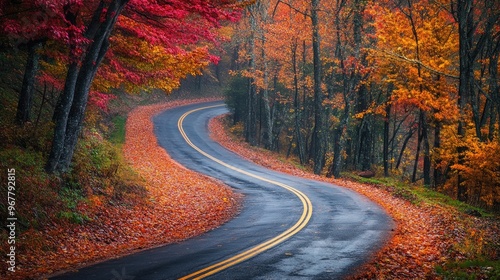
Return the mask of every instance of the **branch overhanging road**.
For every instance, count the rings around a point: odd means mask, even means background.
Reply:
[[[242,211],[235,218],[218,228],[198,237],[183,242],[149,250],[81,269],[76,273],[62,275],[56,279],[195,279],[207,277],[212,279],[339,279],[354,272],[377,250],[383,245],[394,225],[391,218],[379,206],[353,191],[321,182],[300,178],[270,170],[252,163],[229,151],[210,139],[207,124],[210,118],[228,112],[221,101],[201,104],[195,104],[167,110],[154,118],[155,131],[160,145],[165,148],[172,158],[186,167],[218,179],[245,195]]]

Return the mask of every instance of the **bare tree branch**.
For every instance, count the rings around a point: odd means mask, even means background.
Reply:
[[[283,4],[287,6],[294,11],[305,16],[310,18],[312,16],[306,12],[304,12],[300,10],[299,9],[294,7],[289,3],[285,2],[281,0],[277,0],[279,1],[277,2],[273,12],[273,17],[277,8],[277,7],[280,3]]]
[[[437,70],[434,68],[425,64],[421,61],[416,59],[412,59],[405,56],[401,54],[399,54],[392,52],[368,48],[368,50],[375,51],[373,52],[384,54],[384,56],[393,59],[405,62],[412,64],[417,65],[433,73],[454,79],[459,79],[459,76],[447,73]]]

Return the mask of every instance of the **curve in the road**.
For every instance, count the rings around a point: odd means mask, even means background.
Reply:
[[[194,279],[200,279],[214,274],[244,261],[277,245],[296,234],[305,227],[311,218],[312,214],[312,204],[309,198],[302,192],[288,185],[272,180],[263,177],[233,166],[212,156],[193,144],[183,129],[183,123],[185,118],[194,112],[216,107],[224,106],[222,104],[221,105],[207,106],[188,111],[181,116],[178,121],[178,128],[182,136],[188,145],[209,159],[225,167],[248,176],[283,188],[295,194],[300,200],[302,204],[303,210],[301,215],[297,222],[291,227],[277,236],[262,243],[250,249],[212,265],[180,278],[181,280]]]
[[[185,241],[143,251],[80,268],[64,274],[53,275],[54,279],[77,280],[108,280],[119,276],[123,279],[166,280],[183,278],[192,279],[206,277],[210,279],[317,279],[341,279],[356,272],[385,242],[391,234],[394,223],[380,206],[353,191],[327,183],[289,175],[271,170],[253,163],[224,148],[209,137],[208,119],[227,112],[226,108],[213,105],[222,105],[221,101],[188,105],[167,110],[153,118],[158,144],[166,149],[172,159],[192,170],[217,179],[239,192],[244,198],[240,213],[223,225],[204,234]],[[208,155],[231,166],[221,165],[192,147],[197,147]],[[202,107],[212,107],[205,110],[194,110]],[[187,143],[181,132],[189,137]],[[291,186],[293,188],[283,188],[282,185]],[[315,205],[312,213],[311,201]]]

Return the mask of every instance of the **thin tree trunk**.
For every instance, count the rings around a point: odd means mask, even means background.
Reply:
[[[295,136],[299,158],[300,164],[304,164],[306,160],[305,155],[304,146],[300,129],[300,115],[299,92],[298,79],[297,60],[296,56],[297,52],[297,39],[292,46],[292,65],[294,76],[294,114]]]
[[[404,152],[409,141],[415,132],[414,130],[410,130],[403,142],[398,158],[395,169],[398,169],[401,163]]]
[[[384,128],[383,147],[383,160],[384,172],[384,176],[387,177],[389,176],[389,137],[390,129],[391,105],[388,100],[388,104],[386,105],[385,112],[386,110],[386,115],[384,119]]]
[[[256,125],[255,102],[256,90],[254,82],[254,79],[250,77],[248,83],[247,113],[245,124],[245,139],[250,145],[255,146],[256,144]],[[249,67],[252,75],[255,75],[255,67],[256,61],[255,48],[255,34],[257,27],[256,19],[255,18],[255,14],[252,12],[250,16],[251,34],[249,39],[250,49],[250,54]]]
[[[438,158],[436,161],[436,165],[434,168],[434,176],[433,174],[434,180],[433,185],[435,189],[443,184],[444,184],[444,175],[439,166],[441,162],[442,161]],[[437,123],[434,132],[434,148],[436,149],[440,149],[441,145],[441,124]]]
[[[418,165],[421,147],[422,137],[422,125],[423,125],[421,117],[419,117],[418,132],[417,149],[415,153],[415,160],[412,175],[412,180],[411,180],[413,183],[416,182],[416,176],[418,168]],[[422,113],[421,111],[420,116]]]
[[[343,155],[342,151],[346,145],[346,140],[344,136],[344,129],[348,127],[349,123],[350,102],[347,98],[347,94],[344,94],[345,104],[343,115],[341,119],[340,123],[334,131],[333,134],[333,150],[334,158],[332,163],[327,174],[328,178],[332,176],[336,178],[340,178],[342,169],[342,159]]]
[[[39,65],[39,54],[38,52],[42,45],[42,42],[36,42],[30,41],[28,44],[28,56],[25,68],[22,86],[18,101],[16,116],[16,124],[22,125],[29,121],[33,102],[33,97],[35,88],[36,80],[36,75],[38,71]]]
[[[423,123],[422,132],[422,138],[424,149],[424,162],[423,171],[424,181],[424,185],[428,187],[431,185],[431,179],[430,175],[431,171],[430,147],[428,135],[428,125],[426,115],[426,113],[422,111],[422,125]]]
[[[495,45],[491,50],[489,56],[490,88],[490,94],[492,97],[492,102],[489,119],[489,130],[488,137],[490,141],[493,141],[495,134],[495,127],[496,121],[498,114],[498,107],[500,104],[500,87],[498,81],[498,66],[499,58],[500,40],[498,40]]]
[[[465,110],[471,90],[472,78],[472,65],[471,54],[473,23],[473,16],[472,12],[473,4],[473,0],[457,0],[457,13],[459,37],[459,78],[458,101],[460,111],[460,115],[457,134],[463,139],[465,136]],[[463,183],[463,179],[460,171],[458,174],[457,187],[457,198],[461,201],[468,201],[467,187]],[[457,146],[458,164],[465,164],[465,153],[467,148],[464,144]]]
[[[262,93],[262,97],[264,105],[264,124],[263,135],[264,145],[266,149],[272,149],[272,140],[273,123],[271,114],[271,110],[269,92],[268,88],[269,78],[267,56],[265,50],[265,36],[263,32],[262,37],[262,49],[263,71],[264,87]]]
[[[334,130],[333,137],[333,152],[334,156],[333,161],[331,165],[327,174],[327,177],[330,177],[339,178],[341,173],[342,159],[341,151],[341,147],[342,143],[341,144],[342,133],[341,128],[338,128]]]
[[[319,7],[319,0],[312,0],[311,21],[312,19],[312,34],[313,56],[314,93],[314,116],[315,118],[313,136],[313,144],[314,174],[320,174],[324,165],[325,149],[324,141],[325,130],[323,118],[323,102],[324,98],[321,87],[321,71],[320,48],[319,23],[318,11]]]

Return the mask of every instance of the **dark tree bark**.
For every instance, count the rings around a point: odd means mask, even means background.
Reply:
[[[342,143],[341,142],[342,132],[340,128],[338,128],[334,130],[333,137],[333,149],[334,157],[333,162],[330,167],[328,172],[327,177],[330,177],[339,178],[341,173],[342,167],[341,169],[342,163],[341,147]]]
[[[255,146],[257,142],[255,137],[256,133],[256,123],[255,100],[256,92],[253,78],[248,78],[247,105],[247,113],[245,117],[245,141],[249,143],[250,145]]]
[[[442,161],[438,158],[437,157],[434,169],[434,175],[433,173],[434,180],[432,185],[436,190],[438,186],[439,186],[443,185],[445,181],[445,178],[443,173],[439,167],[438,169],[438,166],[441,162]],[[441,124],[437,123],[434,132],[434,148],[438,150],[441,146]]]
[[[305,164],[306,160],[304,148],[304,144],[302,138],[301,128],[300,123],[300,106],[299,93],[297,61],[297,40],[296,38],[292,47],[292,65],[294,76],[294,116],[295,136],[297,148],[300,164]]]
[[[319,0],[312,0],[311,21],[312,19],[312,34],[313,56],[314,93],[314,116],[313,145],[314,174],[320,174],[324,166],[325,150],[325,132],[323,112],[324,108],[323,107],[324,96],[321,87],[321,71],[320,48],[319,23],[318,13],[319,5]]]
[[[362,120],[357,130],[358,132],[359,143],[358,152],[358,164],[362,171],[365,171],[371,169],[371,165],[373,161],[373,151],[372,147],[373,141],[373,128],[372,124],[373,118],[372,114],[367,114]],[[363,64],[363,57],[361,57],[362,36],[364,4],[363,1],[355,0],[354,3],[353,27],[354,47],[354,54],[359,64]],[[356,111],[359,113],[366,111],[371,101],[365,85],[359,83],[361,76],[359,73],[355,73],[351,78],[353,81],[354,85],[357,89],[356,95],[357,102]]]
[[[77,86],[75,90],[75,94],[71,108],[68,117],[63,150],[60,160],[60,171],[65,171],[68,169],[71,162],[79,135],[83,125],[83,121],[87,104],[90,88],[98,68],[109,46],[108,39],[114,22],[110,27],[107,35],[105,35],[99,45],[94,48],[91,48],[90,54],[94,53],[90,58],[86,58],[84,64],[80,70],[80,73],[77,82]]]
[[[46,171],[50,173],[59,172],[66,172],[70,164],[82,125],[90,88],[96,72],[107,50],[109,37],[118,17],[129,0],[113,0],[104,10],[104,2],[101,2],[98,8],[95,12],[92,20],[87,28],[86,37],[93,40],[88,47],[85,54],[82,59],[80,65],[77,60],[72,62],[69,67],[65,83],[65,87],[57,106],[54,116],[56,125],[53,139],[52,148],[46,166]],[[106,11],[105,18],[102,22],[100,18],[105,9]]]
[[[492,102],[489,119],[490,119],[489,124],[489,130],[488,137],[490,141],[493,141],[495,134],[495,127],[497,118],[500,118],[499,113],[500,115],[500,99],[499,101],[500,95],[500,88],[498,80],[498,66],[499,58],[500,40],[498,40],[494,49],[490,55],[489,60],[490,83]]]
[[[419,117],[418,129],[417,136],[418,134],[417,141],[417,149],[415,153],[415,158],[412,175],[412,179],[411,180],[413,183],[416,182],[416,176],[418,169],[418,165],[421,147],[422,137],[422,125],[421,117]],[[422,113],[423,112],[419,113],[422,114]]]
[[[391,105],[388,100],[385,109],[386,115],[384,119],[384,127],[383,148],[383,158],[384,176],[387,177],[389,176],[389,139],[390,129],[391,109]],[[388,95],[387,99],[389,99],[389,93],[386,95]]]
[[[463,138],[465,135],[465,109],[471,94],[473,78],[473,61],[471,56],[471,52],[473,40],[472,36],[474,31],[473,20],[473,0],[457,0],[457,18],[459,29],[459,78],[458,101],[460,112],[460,117],[458,127],[458,135]],[[457,197],[460,201],[468,201],[467,187],[463,184],[463,180],[461,174],[458,174]],[[467,147],[462,145],[457,148],[458,158],[458,164],[464,164]]]
[[[250,77],[248,80],[248,86],[247,109],[247,114],[245,120],[245,141],[254,147],[257,143],[256,136],[257,131],[256,114],[256,88],[254,83],[254,79]],[[249,40],[250,54],[249,65],[250,71],[255,74],[256,64],[256,47],[255,45],[257,25],[255,11],[250,10],[250,20],[251,32]]]
[[[425,112],[422,112],[422,121],[423,125],[422,130],[422,138],[424,149],[424,164],[423,169],[424,185],[428,187],[431,185],[431,166],[430,147],[428,133],[429,127],[428,129],[428,124],[426,114]]]
[[[264,124],[262,133],[263,137],[264,145],[266,149],[272,149],[273,139],[272,135],[273,129],[273,121],[271,111],[271,103],[270,99],[268,86],[269,78],[267,58],[264,47],[263,45],[262,49],[262,54],[261,52],[263,62],[264,88],[262,91],[262,98],[264,110]],[[266,36],[262,35],[263,44]]]
[[[404,140],[400,151],[396,165],[396,169],[398,169],[401,163],[403,155],[404,155],[404,150],[405,152],[408,143],[411,138],[415,132],[415,130],[411,128]]]
[[[373,131],[372,130],[372,115],[366,115],[362,120],[358,128],[358,139],[359,143],[358,148],[358,165],[362,171],[370,170],[373,159],[372,156]],[[363,112],[368,108],[367,95],[365,91],[365,87],[362,85],[358,91],[358,112]]]
[[[28,50],[28,56],[26,64],[25,69],[21,91],[19,96],[17,110],[15,119],[17,124],[22,125],[31,120],[30,116],[33,103],[33,98],[35,87],[36,79],[36,75],[38,71],[39,65],[39,55],[38,50],[42,47],[42,42],[38,41],[31,41],[27,44]]]
[[[58,170],[59,160],[63,151],[68,116],[70,111],[73,100],[77,77],[78,77],[78,64],[74,62],[69,65],[66,77],[64,89],[60,96],[55,109],[53,120],[55,124],[53,140],[50,154],[46,164],[45,168],[48,173],[53,173]]]

